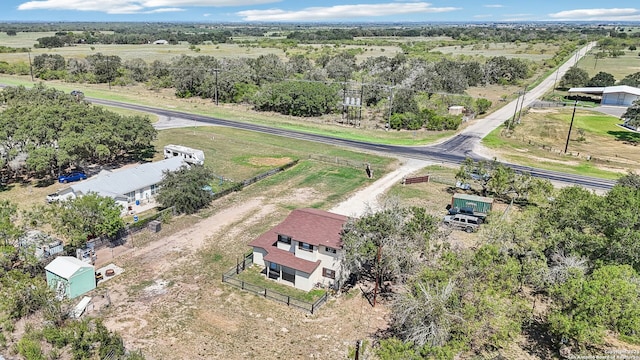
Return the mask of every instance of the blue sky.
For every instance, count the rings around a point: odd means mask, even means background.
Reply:
[[[640,21],[640,0],[617,0],[613,2],[598,0],[540,0],[536,1],[514,0],[434,0],[430,2],[415,0],[221,0],[0,0],[0,21],[140,21],[159,22],[172,21],[195,22],[386,22],[485,21],[489,22],[520,21]]]

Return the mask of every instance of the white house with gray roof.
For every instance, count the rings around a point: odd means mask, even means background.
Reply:
[[[163,180],[163,171],[175,171],[186,164],[181,157],[175,157],[160,161],[147,163],[131,168],[114,171],[109,171],[103,170],[97,175],[86,180],[72,185],[68,188],[59,191],[60,196],[64,198],[73,198],[82,196],[90,192],[94,192],[101,196],[114,198],[116,202],[126,210],[129,205],[136,203],[136,201],[151,200],[159,189],[159,183]]]

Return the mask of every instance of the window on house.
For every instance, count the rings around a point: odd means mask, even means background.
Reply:
[[[127,201],[130,203],[135,201],[135,191],[133,192],[131,192],[124,195],[127,197]]]
[[[336,254],[337,250],[335,248],[327,247],[325,245],[325,248],[326,252]]]
[[[155,184],[152,184],[150,188],[151,189],[151,193],[152,195],[157,194],[159,189],[159,185]]]
[[[313,251],[313,245],[307,243],[301,242],[299,242],[298,248],[302,250],[309,251]]]
[[[278,265],[276,263],[270,262],[270,269],[273,270],[278,270]]]
[[[283,235],[278,235],[278,241],[287,244],[291,244],[291,237]]]
[[[323,277],[329,278],[331,279],[335,279],[335,270],[330,269],[326,268],[323,268]]]

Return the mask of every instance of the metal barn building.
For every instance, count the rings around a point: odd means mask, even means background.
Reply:
[[[569,89],[568,93],[580,93],[598,95],[602,97],[601,101],[601,105],[620,106],[630,107],[634,101],[640,98],[640,89],[638,88],[625,85],[619,85],[621,86],[599,87],[595,87],[573,88]]]

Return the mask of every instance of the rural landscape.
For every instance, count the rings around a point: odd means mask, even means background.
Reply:
[[[148,22],[0,22],[0,267],[0,359],[571,359],[586,358],[629,359],[640,356],[640,29],[636,23],[589,22],[412,24],[336,24]]]

